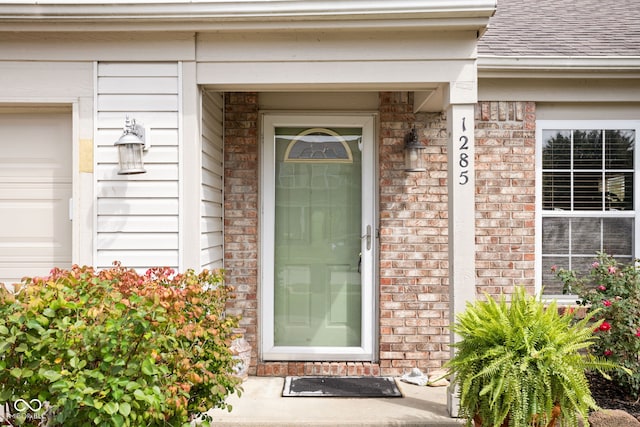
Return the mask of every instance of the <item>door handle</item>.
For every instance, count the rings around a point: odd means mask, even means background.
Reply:
[[[369,250],[371,249],[371,225],[367,225],[366,230],[366,234],[360,237],[363,239],[366,239],[366,249]]]

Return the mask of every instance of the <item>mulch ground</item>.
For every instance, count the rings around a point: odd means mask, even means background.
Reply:
[[[589,374],[587,376],[590,383],[591,394],[599,406],[604,409],[617,409],[626,411],[640,421],[640,401],[639,396],[630,396],[620,387],[613,381],[608,380],[597,374]]]

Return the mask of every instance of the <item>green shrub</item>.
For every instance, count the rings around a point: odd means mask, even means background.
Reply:
[[[74,267],[70,270],[53,269],[49,277],[24,279],[12,293],[0,285],[0,404],[9,403],[13,424],[28,423],[36,414],[15,411],[17,402],[47,402],[50,406],[50,425],[97,426],[182,426],[211,408],[229,408],[224,399],[238,389],[240,380],[232,374],[236,362],[229,349],[237,319],[225,315],[225,306],[232,290],[224,284],[221,273],[206,271],[197,274],[192,270],[177,275],[169,268],[152,269],[141,275],[116,263],[113,268],[97,272],[89,267]],[[205,425],[211,418],[203,415]]]
[[[597,408],[584,373],[586,369],[611,369],[614,364],[582,352],[592,345],[594,340],[592,324],[586,319],[575,322],[572,313],[559,314],[556,303],[545,304],[541,299],[526,295],[524,288],[517,288],[509,304],[504,296],[497,301],[487,295],[487,301],[478,301],[474,304],[468,304],[466,310],[458,316],[452,330],[460,336],[460,341],[454,344],[457,352],[447,365],[455,383],[459,386],[460,414],[467,419],[467,426],[473,422],[486,426],[530,427],[551,425],[559,417],[562,425],[576,426],[578,414],[587,420],[588,410]]]
[[[589,313],[597,312],[596,317],[602,321],[596,332],[598,339],[591,350],[596,354],[603,356],[629,369],[633,373],[629,376],[624,369],[611,373],[616,382],[625,388],[630,396],[638,396],[640,392],[640,270],[636,264],[620,264],[611,256],[604,253],[599,253],[587,274],[578,275],[575,271],[560,269],[555,272],[562,281],[568,292],[577,294],[579,298],[578,304],[586,306]]]

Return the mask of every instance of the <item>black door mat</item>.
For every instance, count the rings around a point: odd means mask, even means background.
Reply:
[[[325,376],[304,376],[300,377],[290,376],[285,378],[285,383],[282,396],[287,397],[389,397],[402,397],[401,393],[392,377],[363,377]]]

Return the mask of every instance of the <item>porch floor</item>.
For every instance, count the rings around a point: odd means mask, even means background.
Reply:
[[[303,426],[420,426],[459,427],[463,424],[462,420],[449,417],[446,406],[447,398],[447,387],[423,387],[396,381],[404,397],[396,398],[371,398],[281,397],[285,378],[275,377],[249,377],[243,384],[244,391],[240,399],[236,394],[227,399],[234,409],[230,412],[219,410],[212,411],[213,425],[228,426],[245,426],[249,427],[262,426],[296,427]]]

